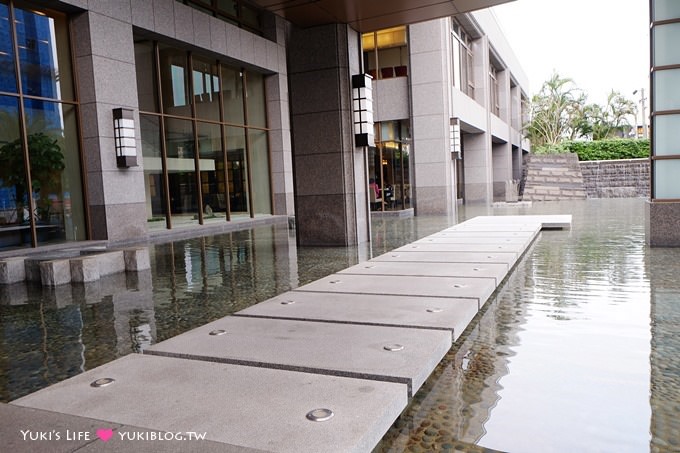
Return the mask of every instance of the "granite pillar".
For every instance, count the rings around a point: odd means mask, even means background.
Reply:
[[[354,146],[351,88],[351,75],[360,73],[360,35],[346,25],[333,24],[291,31],[288,59],[290,90],[293,156],[295,180],[297,239],[300,245],[346,246],[369,241],[366,167],[364,150]]]
[[[143,167],[117,168],[113,134],[113,109],[121,107],[134,110],[135,123],[139,124],[132,25],[103,13],[88,11],[75,18],[73,24],[77,78],[79,82],[82,116],[84,120],[82,129],[87,195],[92,230],[91,239],[122,240],[146,236],[146,212]],[[142,152],[138,139],[138,153]],[[129,21],[129,3],[126,17]],[[126,8],[122,8],[118,13],[123,14]],[[138,127],[136,135],[140,137]]]
[[[647,225],[646,234],[647,243],[653,247],[680,247],[680,217],[680,202],[665,202],[651,201],[646,204],[646,221]]]

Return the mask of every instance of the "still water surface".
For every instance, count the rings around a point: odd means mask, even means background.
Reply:
[[[544,231],[508,279],[452,349],[375,451],[426,451],[609,452],[680,451],[680,340],[675,332],[680,319],[680,249],[649,249],[644,242],[644,199],[538,203],[532,208],[462,208],[459,220],[482,214],[573,214],[571,231]],[[413,219],[374,220],[372,247],[340,248],[296,248],[294,239],[284,227],[264,227],[246,231],[151,246],[152,271],[140,274],[107,278],[98,283],[51,290],[22,285],[0,288],[0,400],[8,401],[173,336],[447,227],[454,219],[421,217]]]

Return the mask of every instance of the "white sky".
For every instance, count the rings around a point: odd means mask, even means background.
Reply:
[[[645,96],[648,97],[649,49],[649,4],[647,0],[518,0],[492,8],[508,40],[530,81],[529,96],[535,94],[555,70],[560,76],[573,79],[577,86],[587,93],[589,102],[604,103],[611,89],[616,90],[628,98],[640,102],[640,93],[633,95],[633,91],[645,88]]]

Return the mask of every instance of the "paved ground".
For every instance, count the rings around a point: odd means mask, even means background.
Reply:
[[[543,228],[569,228],[571,216],[507,216],[476,218],[360,264],[153,346],[147,354],[126,356],[0,407],[0,434],[7,451],[340,451],[370,451],[406,406],[409,398],[420,386]]]

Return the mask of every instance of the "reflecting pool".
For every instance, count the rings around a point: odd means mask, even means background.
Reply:
[[[544,231],[479,316],[465,332],[376,449],[380,452],[459,450],[464,451],[558,452],[613,451],[680,451],[680,340],[674,330],[680,321],[680,249],[649,249],[645,244],[644,200],[639,199],[536,203],[533,208],[462,208],[458,219],[494,214],[573,214],[572,230]],[[436,217],[373,219],[371,245],[351,248],[296,248],[294,234],[283,225],[150,246],[152,269],[145,273],[108,277],[96,283],[47,289],[23,284],[0,288],[0,401],[8,401],[229,314],[447,227],[456,219]]]

